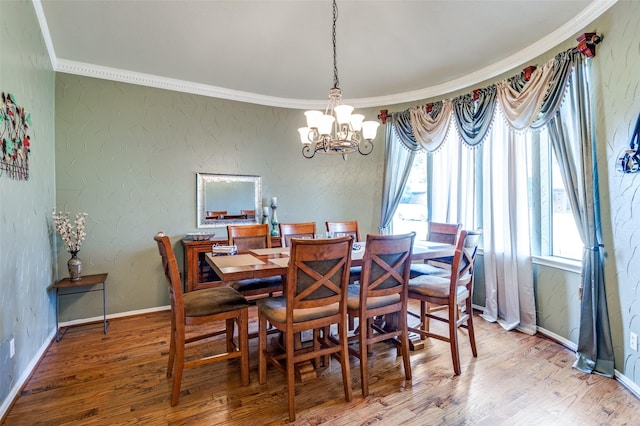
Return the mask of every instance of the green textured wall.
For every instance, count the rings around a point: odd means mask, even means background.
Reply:
[[[30,366],[47,343],[55,324],[52,293],[46,290],[53,283],[52,235],[48,226],[55,193],[54,158],[54,76],[32,4],[27,1],[0,1],[0,91],[13,94],[17,103],[31,113],[32,125],[30,129],[31,145],[29,179],[25,181],[14,180],[0,171],[0,407],[6,406],[9,393],[15,391],[20,379],[30,372]],[[13,338],[15,342],[15,357],[9,357],[9,342]]]
[[[281,222],[314,221],[321,230],[326,220],[359,220],[364,232],[376,232],[379,223],[382,180],[383,147],[379,142],[370,156],[351,155],[346,162],[339,156],[320,155],[310,160],[303,158],[296,129],[305,123],[303,112],[241,103],[67,74],[58,74],[56,82],[56,169],[58,205],[72,211],[86,211],[88,215],[88,237],[79,254],[86,273],[109,272],[107,312],[116,313],[168,305],[167,292],[153,235],[161,230],[171,236],[181,265],[182,249],[179,239],[196,230],[196,172],[258,175],[262,177],[263,206],[273,195],[278,197],[278,217]],[[63,320],[93,317],[101,312],[101,298],[88,295],[78,297],[62,306]],[[64,268],[67,257],[60,255],[59,267]],[[384,141],[384,133],[380,131],[377,141]],[[371,118],[376,111],[365,111]]]

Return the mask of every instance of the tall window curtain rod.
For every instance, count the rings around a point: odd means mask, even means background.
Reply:
[[[580,52],[588,58],[596,57],[596,45],[602,41],[602,36],[595,33],[585,33],[577,37],[578,45],[568,52]],[[427,113],[431,113],[440,114],[440,110],[447,107],[446,103],[451,100],[438,101],[440,102],[427,103],[424,107]],[[533,73],[537,68],[534,64],[523,69],[520,75],[516,75],[508,80],[514,80],[519,78],[526,83],[530,80]],[[382,109],[377,118],[385,125],[392,114],[410,114],[410,109],[397,113],[391,113],[386,109]],[[475,89],[470,93],[459,97],[470,97],[475,102],[480,101],[483,93],[492,89],[488,87],[489,88]]]

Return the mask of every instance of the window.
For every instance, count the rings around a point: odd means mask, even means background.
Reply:
[[[417,153],[401,200],[392,223],[394,234],[415,231],[420,239],[427,235],[427,221],[462,223],[465,229],[474,229],[482,226],[482,146],[469,150],[458,140],[456,132],[450,132],[449,140],[435,153],[428,154],[424,152]],[[529,156],[528,163],[532,254],[581,260],[583,248],[569,200],[549,138],[547,130],[524,134],[519,143],[527,143]],[[492,137],[506,137],[495,128]]]
[[[480,200],[481,170],[477,168],[481,166],[482,148],[470,149],[461,144],[455,131],[450,131],[447,139],[437,152],[429,153],[422,151],[417,152],[399,205],[392,220],[392,232],[397,233],[416,231],[418,239],[425,239],[429,221],[455,223],[462,223],[465,229],[475,229],[481,226],[480,213],[481,209]]]
[[[583,247],[579,233],[573,215],[567,192],[563,183],[562,178],[556,157],[552,149],[549,149],[551,160],[550,186],[552,189],[550,196],[551,214],[551,220],[550,229],[551,233],[549,255],[579,260],[582,258]],[[542,136],[549,138],[545,131]]]
[[[583,247],[573,215],[567,192],[564,185],[558,163],[551,145],[548,133],[546,129],[533,134],[532,142],[533,146],[530,167],[531,193],[532,199],[531,208],[533,244],[534,244],[533,253],[538,255],[560,257],[575,260],[581,260]]]
[[[397,234],[415,231],[418,239],[425,239],[427,231],[427,219],[428,215],[427,206],[427,154],[423,151],[419,151],[415,155],[411,171],[404,189],[402,197],[394,215],[392,222],[392,226],[393,232]]]

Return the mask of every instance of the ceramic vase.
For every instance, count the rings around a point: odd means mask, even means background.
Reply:
[[[77,281],[81,279],[82,265],[81,259],[77,257],[78,251],[73,251],[69,253],[73,256],[68,260],[67,264],[68,264],[69,277],[71,281]]]

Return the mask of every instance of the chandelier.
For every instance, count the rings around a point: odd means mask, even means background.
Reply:
[[[333,86],[329,91],[329,102],[324,114],[320,111],[314,110],[305,112],[307,126],[298,129],[301,142],[303,146],[302,153],[305,158],[313,158],[317,152],[328,154],[341,154],[346,161],[347,154],[357,152],[363,155],[368,155],[374,150],[372,141],[375,137],[379,123],[375,121],[364,121],[364,114],[352,114],[354,107],[342,104],[342,92],[339,86],[336,49],[336,24],[338,13],[336,0],[333,0],[333,30],[332,34],[333,48],[333,64],[334,82]]]

